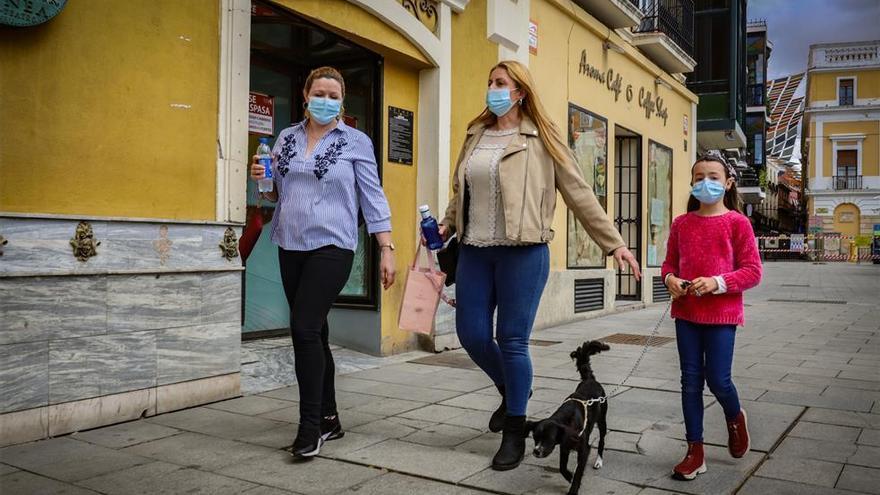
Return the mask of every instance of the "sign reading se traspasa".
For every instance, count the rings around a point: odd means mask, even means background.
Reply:
[[[251,92],[249,96],[249,133],[257,134],[273,136],[274,132],[274,97],[264,94]]]

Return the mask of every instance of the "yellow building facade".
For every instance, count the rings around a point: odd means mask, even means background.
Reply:
[[[25,28],[0,27],[0,235],[4,238],[0,291],[14,295],[0,310],[0,351],[16,360],[2,372],[0,417],[5,445],[233,397],[240,393],[240,340],[286,333],[288,315],[273,247],[266,228],[245,266],[234,248],[248,217],[272,215],[271,205],[259,204],[246,170],[260,135],[272,136],[302,118],[302,84],[309,69],[332,64],[347,77],[346,122],[371,136],[392,213],[399,282],[388,291],[379,290],[376,246],[364,234],[351,278],[329,318],[333,342],[376,355],[457,347],[452,308],[441,307],[433,336],[416,336],[396,326],[404,279],[418,239],[416,206],[426,203],[440,216],[448,201],[453,168],[469,121],[484,109],[488,70],[501,59],[516,59],[530,66],[540,97],[567,139],[581,170],[644,268],[641,284],[602,255],[558,198],[550,277],[536,323],[538,328],[613,311],[619,304],[648,304],[667,297],[658,276],[671,220],[685,210],[695,146],[697,98],[683,86],[681,74],[693,63],[664,36],[633,34],[642,13],[628,1],[572,3],[560,0],[454,0],[381,2],[362,0],[227,0],[192,2],[133,0],[127,9],[96,9],[72,1],[51,21]],[[269,123],[253,124],[253,98],[271,106]]]
[[[827,234],[836,233],[849,238],[871,235],[880,221],[880,41],[869,41],[812,45],[810,49],[804,128],[808,150],[806,163],[803,172],[807,180],[808,207],[813,229]],[[849,242],[843,242],[841,248],[846,249]]]

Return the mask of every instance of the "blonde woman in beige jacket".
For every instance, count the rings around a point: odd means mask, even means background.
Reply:
[[[504,61],[492,68],[488,83],[487,108],[469,124],[468,134],[458,159],[453,182],[453,195],[439,230],[444,239],[457,232],[461,245],[456,275],[456,322],[458,337],[472,359],[494,382],[502,396],[502,403],[492,416],[489,425],[490,431],[503,431],[501,446],[491,462],[495,470],[508,470],[518,466],[524,455],[526,406],[531,392],[532,372],[528,343],[541,295],[549,273],[549,252],[547,244],[553,237],[552,225],[558,190],[566,204],[596,242],[622,266],[629,265],[638,279],[640,275],[637,262],[579,172],[573,156],[535,93],[533,80],[527,68],[516,61]],[[493,339],[493,314],[497,308],[497,328]]]

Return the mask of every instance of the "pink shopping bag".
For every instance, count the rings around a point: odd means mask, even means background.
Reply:
[[[408,271],[399,316],[399,328],[409,331],[426,334],[430,334],[433,329],[435,315],[441,298],[446,299],[442,293],[446,276],[442,271],[437,271],[433,253],[426,249],[429,266],[425,267],[421,262],[422,245],[419,243],[414,259]]]

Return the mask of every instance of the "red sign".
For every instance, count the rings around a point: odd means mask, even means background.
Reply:
[[[343,122],[348,126],[356,129],[358,124],[358,120],[356,117],[352,116],[345,114],[347,115],[343,115]]]
[[[253,134],[267,135],[270,136],[274,135],[274,97],[264,94],[251,92],[249,96],[249,132]]]
[[[278,14],[270,8],[257,4],[252,4],[251,9],[251,15],[255,17],[264,17],[277,16]]]

